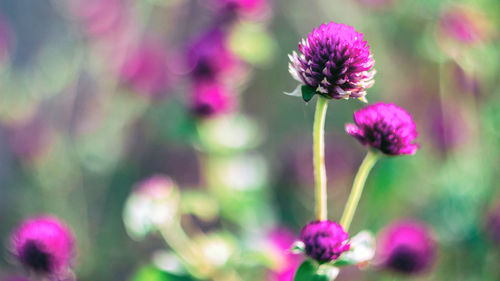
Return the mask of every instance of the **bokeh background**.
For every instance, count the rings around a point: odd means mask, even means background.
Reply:
[[[24,219],[35,214],[51,213],[66,221],[76,232],[79,252],[74,271],[79,280],[192,280],[194,275],[176,258],[167,234],[162,238],[154,228],[142,227],[126,203],[141,180],[163,173],[176,183],[180,195],[175,204],[183,230],[203,251],[204,258],[223,271],[237,271],[241,280],[292,280],[277,274],[296,268],[295,258],[281,256],[304,224],[313,219],[312,136],[314,101],[308,104],[297,98],[281,94],[297,87],[287,70],[288,54],[297,48],[298,41],[322,23],[332,21],[350,24],[365,35],[376,60],[375,86],[368,90],[368,102],[393,102],[411,112],[418,126],[420,149],[415,156],[380,159],[371,174],[352,227],[353,233],[366,229],[376,233],[395,220],[415,218],[429,225],[437,242],[437,257],[427,272],[409,276],[381,269],[374,265],[363,270],[351,267],[342,271],[338,280],[499,280],[499,240],[490,219],[500,198],[498,193],[500,144],[500,45],[498,27],[500,23],[500,1],[494,0],[445,1],[439,0],[281,0],[277,1],[181,0],[5,0],[0,2],[0,242],[0,278],[25,272],[13,260],[6,245],[12,229]],[[339,219],[355,173],[366,150],[343,131],[345,123],[352,122],[352,112],[364,105],[360,101],[330,101],[326,124],[326,163],[328,172],[329,218]]]

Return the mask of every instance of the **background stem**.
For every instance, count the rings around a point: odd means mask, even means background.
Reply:
[[[366,180],[369,173],[378,158],[378,156],[375,152],[369,151],[368,152],[360,166],[354,180],[352,189],[347,202],[342,216],[340,222],[346,232],[348,231],[358,204],[361,197]]]
[[[313,128],[313,161],[314,167],[315,189],[315,194],[316,216],[318,220],[327,220],[327,180],[324,159],[324,127],[327,108],[328,104],[328,100],[318,95]]]

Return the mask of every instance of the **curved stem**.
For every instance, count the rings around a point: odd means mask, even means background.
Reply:
[[[361,164],[357,173],[354,180],[352,189],[347,202],[342,216],[340,222],[346,232],[348,231],[358,204],[361,197],[366,180],[369,173],[372,168],[378,159],[378,156],[375,152],[369,151],[368,152]]]
[[[315,189],[316,216],[318,220],[327,220],[327,183],[326,170],[324,160],[324,127],[327,108],[328,104],[328,100],[318,95],[313,128],[313,161],[314,167]]]

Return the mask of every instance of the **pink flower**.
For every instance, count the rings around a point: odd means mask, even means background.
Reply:
[[[466,44],[474,44],[484,40],[487,36],[490,28],[490,24],[485,15],[481,12],[465,5],[455,5],[449,7],[443,11],[439,19],[439,28],[442,34],[456,41]]]
[[[415,124],[411,116],[403,109],[393,104],[377,103],[365,107],[355,112],[354,117],[355,124],[348,124],[345,126],[346,132],[357,139],[361,143],[371,148],[376,149],[387,155],[395,155],[412,154],[416,153],[418,146],[414,141],[418,135]]]
[[[335,260],[343,253],[350,249],[350,245],[348,242],[348,233],[344,231],[343,226],[333,221],[325,220],[323,221],[313,221],[304,226],[300,235],[300,239],[305,245],[306,254],[312,258],[320,262],[325,262]]]
[[[57,276],[66,272],[71,266],[76,253],[75,245],[76,243],[73,234],[67,226],[55,217],[51,216],[41,216],[26,220],[14,231],[11,237],[11,242],[13,253],[24,266],[38,273],[46,275],[50,277]]]
[[[291,253],[290,250],[293,244],[297,239],[295,235],[288,230],[283,228],[279,228],[271,231],[267,236],[268,241],[272,255],[276,260],[276,268],[268,272],[267,277],[267,281],[292,281],[296,270],[300,264],[301,260],[301,256]]]
[[[347,25],[332,22],[322,25],[311,32],[306,39],[302,39],[298,47],[299,53],[294,52],[290,56],[289,71],[293,78],[302,83],[310,87],[324,97],[336,99],[363,98],[366,94],[366,89],[370,88],[374,82],[373,78],[375,74],[374,67],[375,61],[371,52],[370,47],[364,39],[363,34],[358,32],[352,27]]]
[[[408,274],[419,273],[429,268],[435,260],[436,245],[429,228],[423,223],[412,220],[404,220],[391,223],[388,227],[381,232],[377,245],[377,253],[378,257],[381,261],[384,268]]]
[[[191,108],[193,113],[198,116],[203,117],[210,117],[218,115],[230,111],[234,104],[233,97],[227,90],[224,85],[216,82],[210,82],[202,81],[200,82],[196,82],[194,86],[194,91]]]

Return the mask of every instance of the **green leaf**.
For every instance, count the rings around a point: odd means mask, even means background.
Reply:
[[[312,281],[314,276],[315,275],[318,268],[318,263],[312,260],[306,260],[300,265],[295,274],[293,281]]]
[[[313,276],[312,281],[331,281],[335,280],[339,273],[339,269],[336,267],[330,264],[323,264],[318,267],[316,274]]]
[[[309,102],[317,92],[311,87],[307,85],[303,85],[301,88],[302,93],[302,97],[305,102]]]

